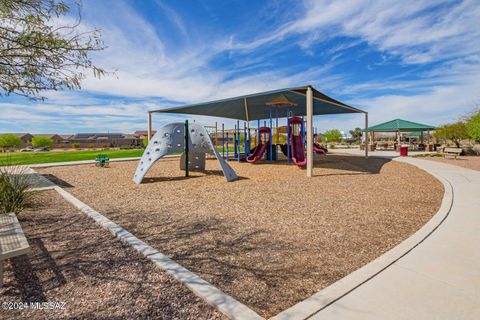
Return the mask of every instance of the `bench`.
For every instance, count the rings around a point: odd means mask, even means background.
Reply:
[[[98,154],[96,157],[95,162],[96,160],[96,166],[105,167],[107,167],[109,164],[109,157],[107,155],[103,154]]]
[[[5,260],[18,256],[30,253],[30,248],[26,238],[18,220],[14,213],[7,213],[5,214],[0,214],[0,287],[4,286],[3,285],[3,268]]]
[[[462,152],[462,149],[460,148],[449,147],[445,147],[443,151],[444,158],[448,156],[453,156],[455,160]]]

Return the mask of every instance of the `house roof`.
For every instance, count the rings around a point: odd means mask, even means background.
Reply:
[[[306,94],[308,86],[302,87],[288,88],[246,95],[196,104],[149,111],[152,112],[186,114],[221,117],[247,121],[266,119],[270,118],[270,110],[277,108],[280,117],[286,117],[287,110],[292,111],[295,116],[306,115]],[[313,115],[330,114],[353,113],[364,113],[364,111],[350,106],[325,95],[312,87],[313,95]],[[272,116],[276,116],[275,109]],[[291,105],[286,104],[291,102]]]
[[[56,137],[60,137],[61,139],[61,135],[55,134],[34,134],[34,136],[46,137],[51,138]]]
[[[395,120],[388,121],[377,125],[371,126],[367,129],[370,131],[381,131],[385,132],[392,131],[424,131],[433,130],[436,128],[431,125],[422,124],[414,122],[401,119],[393,119]]]
[[[22,137],[29,135],[32,136],[30,133],[0,133],[0,135],[2,135],[9,134],[14,135],[21,138]]]

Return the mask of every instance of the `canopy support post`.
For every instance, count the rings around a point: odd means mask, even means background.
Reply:
[[[147,128],[148,128],[147,134],[147,138],[148,142],[151,140],[152,136],[152,113],[150,112],[148,112],[148,124]]]
[[[365,112],[365,158],[368,158],[369,139],[368,137],[369,133],[368,128],[368,112]]]
[[[313,136],[312,132],[313,116],[313,91],[311,86],[308,86],[307,89],[306,99],[307,99],[306,103],[307,125],[307,177],[313,177]]]

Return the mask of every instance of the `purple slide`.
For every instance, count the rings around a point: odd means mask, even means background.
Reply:
[[[252,150],[253,153],[248,156],[246,160],[250,163],[254,163],[261,159],[262,159],[263,156],[268,145],[269,147],[270,143],[270,139],[264,143],[263,144],[260,137],[260,143],[254,148]],[[268,137],[270,134],[270,128],[266,127],[261,127],[259,130],[259,134],[267,134]]]
[[[313,151],[318,154],[325,154],[329,151],[328,150],[319,144],[318,143],[314,143],[313,146]]]
[[[305,155],[304,145],[302,139],[301,133],[294,135],[293,125],[302,125],[302,118],[298,117],[294,117],[290,119],[290,130],[291,142],[292,152],[291,156],[294,162],[300,167],[304,167],[307,162]]]

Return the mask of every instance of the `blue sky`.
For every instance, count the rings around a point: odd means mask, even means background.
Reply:
[[[67,133],[100,131],[129,132],[146,128],[147,110],[204,101],[281,88],[310,84],[327,95],[367,111],[372,124],[399,118],[436,125],[456,120],[480,103],[480,1],[359,1],[355,0],[333,1],[208,1],[161,1],[83,0],[81,30],[100,28],[107,49],[92,56],[96,64],[110,70],[116,70],[116,75],[97,79],[88,74],[80,91],[47,92],[45,101],[32,101],[19,96],[0,97],[0,132]],[[315,116],[315,125],[321,131],[336,128],[346,131],[363,124],[363,116],[359,115]],[[155,114],[154,125],[159,126],[167,122],[183,120],[183,116]],[[196,117],[197,121],[207,124],[217,121],[232,125],[230,120]]]

